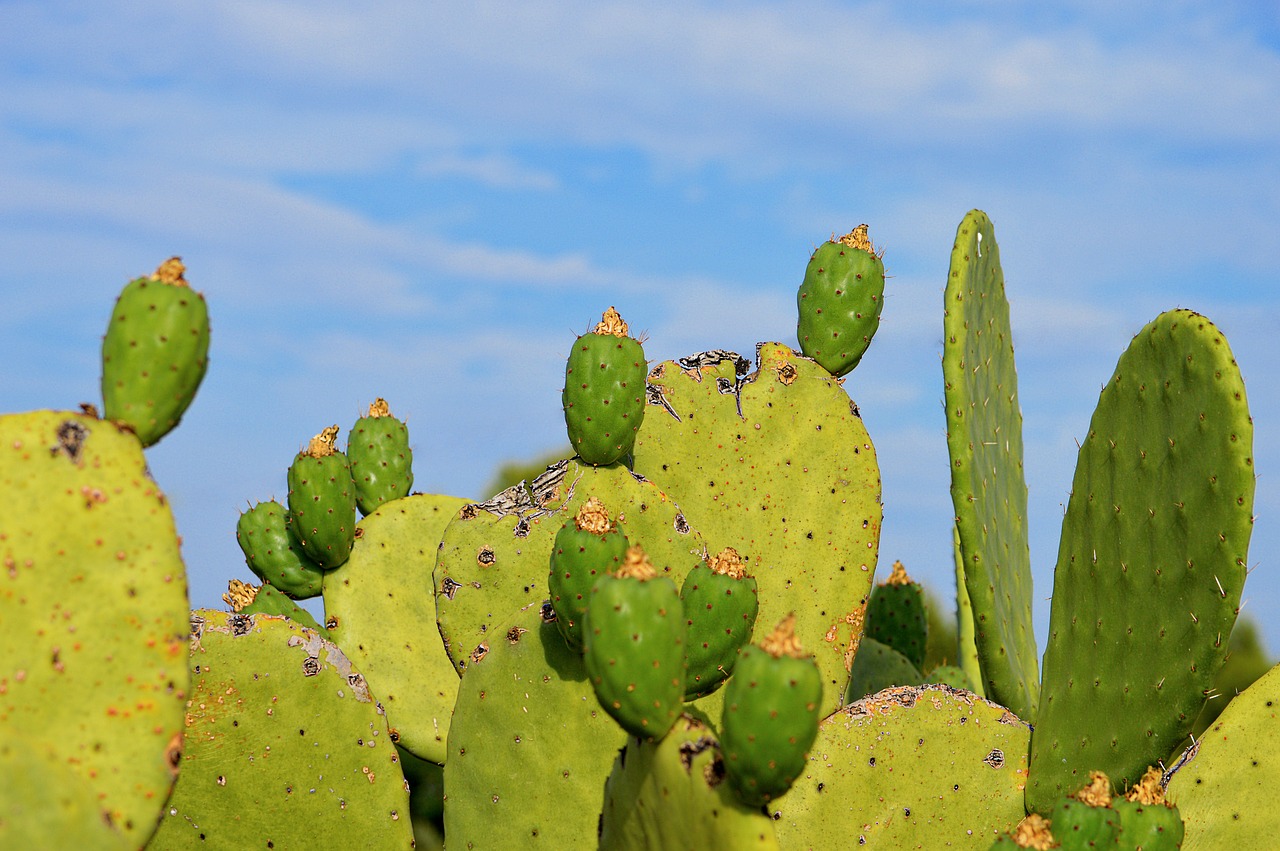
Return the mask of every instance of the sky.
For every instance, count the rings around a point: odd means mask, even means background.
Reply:
[[[182,425],[147,454],[176,514],[195,606],[216,606],[229,578],[251,579],[233,532],[248,503],[285,496],[285,469],[308,438],[335,422],[345,432],[377,395],[410,424],[417,490],[481,499],[497,465],[543,455],[566,443],[559,394],[568,347],[611,304],[644,333],[651,362],[721,347],[749,354],[761,339],[795,344],[795,292],[814,246],[865,221],[884,254],[889,278],[880,333],[845,387],[858,404],[881,460],[885,512],[880,575],[897,558],[949,603],[954,593],[941,366],[942,291],[957,223],[974,207],[993,219],[1011,308],[1023,413],[1037,632],[1043,647],[1060,526],[1077,453],[1099,393],[1132,335],[1165,308],[1195,308],[1222,328],[1241,366],[1255,423],[1256,507],[1245,610],[1260,618],[1269,648],[1280,652],[1280,531],[1280,5],[1252,2],[841,3],[665,2],[425,3],[219,0],[114,4],[0,1],[0,412],[67,407],[99,399],[100,339],[123,284],[179,254],[212,312],[210,370]]]

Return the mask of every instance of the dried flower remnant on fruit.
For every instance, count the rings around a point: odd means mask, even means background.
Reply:
[[[1126,799],[1146,806],[1165,805],[1166,801],[1164,788],[1161,783],[1163,775],[1159,769],[1150,766],[1139,782],[1130,789],[1125,795]]]
[[[721,552],[710,559],[709,566],[713,572],[726,575],[735,579],[742,579],[746,577],[746,569],[744,561],[738,551],[732,547],[726,547]]]
[[[258,593],[258,587],[232,578],[229,582],[229,590],[222,595],[222,600],[236,613],[240,613],[245,608],[254,602]]]
[[[189,287],[188,282],[184,279],[185,267],[181,261],[180,257],[174,256],[163,262],[152,276],[152,279],[164,284],[172,286]]]
[[[1014,841],[1018,847],[1040,851],[1056,848],[1058,844],[1050,831],[1050,822],[1038,814],[1032,813],[1025,817],[1016,827],[1013,833]]]
[[[777,625],[772,632],[759,643],[760,648],[776,658],[789,657],[799,659],[809,658],[809,654],[804,650],[795,634],[794,627],[796,617],[794,611],[787,614]]]
[[[890,576],[885,580],[884,585],[906,585],[914,583],[908,575],[903,564],[899,561],[895,561],[892,567]]]
[[[625,554],[622,565],[614,575],[618,578],[632,578],[645,581],[655,578],[657,573],[643,549],[638,546],[630,546]]]
[[[367,414],[369,418],[378,418],[390,416],[389,405],[383,397],[377,397],[374,402],[370,404]]]
[[[319,434],[312,438],[303,454],[309,457],[318,458],[328,457],[336,453],[336,441],[339,429],[336,424],[325,429]]]
[[[577,529],[599,535],[607,533],[612,527],[607,511],[604,506],[594,495],[588,499],[581,507],[575,516],[575,524]]]
[[[1090,774],[1090,783],[1075,794],[1075,798],[1088,806],[1099,807],[1109,807],[1112,801],[1111,784],[1105,773],[1093,770]]]
[[[597,324],[594,333],[601,335],[610,335],[620,337],[629,337],[628,325],[612,305],[602,316],[601,322]]]

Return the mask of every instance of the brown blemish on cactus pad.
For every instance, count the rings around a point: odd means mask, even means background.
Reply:
[[[390,416],[389,406],[385,399],[378,397],[370,406],[366,415],[371,418],[378,418]]]
[[[230,579],[228,592],[223,594],[222,599],[235,613],[239,613],[256,599],[258,587],[241,581],[237,579]]]
[[[580,530],[599,535],[603,535],[610,530],[611,525],[608,513],[604,506],[594,495],[588,499],[581,507],[575,517],[576,527]]]
[[[657,573],[641,546],[630,546],[627,551],[621,566],[615,574],[616,578],[630,578],[645,581],[655,578]]]
[[[174,256],[165,261],[158,267],[156,272],[151,276],[153,280],[167,285],[185,287],[190,286],[184,277],[185,267],[179,256]]]
[[[83,445],[89,434],[89,430],[81,423],[75,420],[66,420],[59,425],[56,432],[57,444],[50,449],[51,454],[63,453],[74,463],[78,463]]]
[[[627,324],[621,317],[616,308],[612,306],[602,314],[602,321],[597,325],[593,332],[599,335],[610,335],[620,337],[626,337],[630,334]]]
[[[336,442],[339,428],[336,424],[325,429],[319,434],[313,437],[302,454],[308,457],[317,458],[327,457],[336,453]]]
[[[776,658],[780,658],[786,656],[798,659],[804,659],[809,658],[810,654],[806,653],[795,634],[794,628],[795,622],[795,612],[791,611],[775,627],[772,632],[759,643],[760,648]]]
[[[1026,816],[1014,829],[1013,838],[1018,847],[1040,851],[1056,848],[1058,844],[1050,831],[1050,822],[1037,813],[1033,813]]]
[[[1160,770],[1150,766],[1139,782],[1129,790],[1125,796],[1126,799],[1146,806],[1165,805],[1165,791],[1161,781],[1163,776]]]
[[[477,564],[482,567],[489,567],[496,563],[496,554],[493,547],[484,544],[477,552]]]
[[[1111,784],[1105,773],[1093,770],[1090,774],[1090,783],[1077,792],[1074,797],[1086,805],[1094,807],[1109,807],[1112,801]]]
[[[899,561],[895,561],[892,567],[891,574],[882,584],[887,586],[896,585],[905,585],[910,584],[914,581],[908,575],[903,564]]]
[[[777,369],[778,381],[784,385],[789,386],[795,381],[798,376],[798,372],[794,365],[787,363]]]
[[[709,566],[713,572],[726,575],[734,579],[744,579],[747,575],[744,561],[738,551],[732,547],[726,547],[721,552],[710,559]]]

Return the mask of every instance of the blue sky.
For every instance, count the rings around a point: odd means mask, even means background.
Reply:
[[[881,333],[846,387],[860,406],[882,461],[885,511],[881,564],[897,559],[950,598],[950,517],[940,369],[942,288],[956,223],[973,206],[990,214],[1001,246],[1019,361],[1039,635],[1043,642],[1059,527],[1080,439],[1102,386],[1131,335],[1166,307],[1203,311],[1226,332],[1245,376],[1256,427],[1257,502],[1246,610],[1260,616],[1271,648],[1280,649],[1277,515],[1280,504],[1280,14],[1272,3],[946,3],[418,3],[238,2],[97,4],[0,1],[0,411],[69,406],[98,399],[99,341],[116,292],[175,253],[211,304],[211,370],[183,425],[149,453],[154,473],[170,496],[184,540],[194,605],[216,605],[229,577],[250,578],[233,535],[238,511],[251,501],[285,497],[284,470],[307,438],[334,422],[345,430],[376,395],[410,421],[418,489],[479,498],[497,464],[550,451],[564,440],[558,393],[570,341],[612,303],[647,337],[651,361],[718,347],[750,353],[757,340],[795,341],[794,293],[814,245],[866,221],[891,273]]]

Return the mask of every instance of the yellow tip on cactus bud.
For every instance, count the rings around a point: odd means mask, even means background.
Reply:
[[[166,285],[186,287],[188,283],[184,277],[185,267],[178,256],[174,256],[163,262],[151,278]]]
[[[577,529],[599,535],[603,535],[611,529],[611,523],[606,508],[596,497],[591,496],[580,508],[575,517],[575,524]]]
[[[627,551],[621,566],[614,576],[621,578],[632,578],[645,581],[655,578],[657,573],[643,549],[638,546],[630,546]]]
[[[784,656],[800,659],[808,658],[810,654],[805,652],[794,632],[795,612],[791,611],[777,625],[772,632],[760,642],[759,647],[763,650],[776,658],[780,658]]]
[[[744,561],[738,551],[732,547],[726,547],[721,552],[710,559],[709,566],[713,572],[730,576],[735,579],[743,579],[746,575],[746,569]]]
[[[601,335],[611,335],[619,337],[627,337],[629,333],[628,325],[621,317],[615,307],[611,306],[602,316],[601,322],[597,324],[594,333]]]
[[[1106,774],[1099,771],[1091,771],[1090,776],[1090,783],[1077,792],[1073,797],[1089,806],[1098,807],[1109,807],[1112,801],[1111,784]]]
[[[239,613],[256,599],[259,588],[251,584],[243,582],[237,579],[230,579],[228,592],[222,595],[223,601],[231,608],[234,613]]]
[[[1146,806],[1165,805],[1165,791],[1161,783],[1163,776],[1161,770],[1150,766],[1139,782],[1128,791],[1125,796],[1127,800],[1136,802]]]
[[[914,581],[908,575],[903,564],[899,561],[895,561],[892,567],[891,574],[882,585],[905,585],[910,584]]]
[[[327,457],[336,453],[336,442],[339,428],[336,424],[325,429],[319,434],[312,438],[303,454],[309,457],[318,458]]]
[[[831,242],[839,243],[852,248],[863,250],[878,258],[883,257],[883,249],[877,250],[869,238],[868,231],[868,225],[864,223],[859,225],[850,232],[842,237],[837,238],[833,236]]]
[[[1035,812],[1023,818],[1016,827],[1013,833],[1013,838],[1017,847],[1041,851],[1056,848],[1058,844],[1050,831],[1050,821]]]
[[[378,397],[369,407],[367,414],[368,417],[373,418],[387,417],[390,416],[389,406],[385,399]]]

